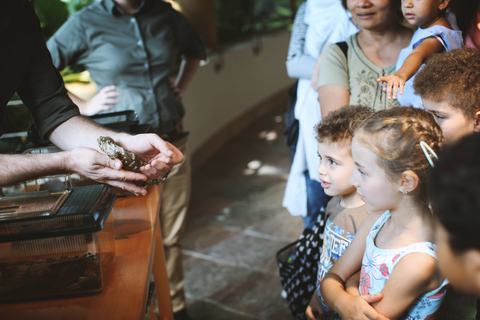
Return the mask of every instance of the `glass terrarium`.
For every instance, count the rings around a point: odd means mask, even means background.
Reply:
[[[63,190],[43,191],[4,196],[0,197],[0,301],[5,301],[59,297],[97,293],[102,290],[104,273],[112,262],[115,254],[115,242],[112,208],[116,198],[107,185],[94,185]]]

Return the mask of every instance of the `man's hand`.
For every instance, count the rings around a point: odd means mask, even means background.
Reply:
[[[338,312],[343,320],[389,320],[389,319],[376,311],[371,305],[371,304],[379,301],[383,298],[383,294],[371,294],[373,295],[350,296],[346,299],[342,299],[342,302],[339,302],[338,306],[342,305],[341,308],[336,308]]]
[[[406,80],[405,78],[395,74],[392,75],[384,76],[377,79],[378,82],[384,82],[382,90],[387,93],[387,95],[388,99],[392,99],[392,89],[393,91],[393,99],[397,99],[397,91],[399,94],[403,94],[404,88],[404,87]]]
[[[305,314],[307,318],[307,319],[312,320],[321,319],[324,313],[324,310],[316,289],[315,292],[311,299],[311,300],[306,310]]]
[[[121,170],[122,164],[118,159],[112,160],[106,155],[99,152],[93,149],[81,147],[63,153],[65,157],[64,162],[65,171],[77,173],[82,176],[100,183],[104,183],[130,192],[136,195],[144,195],[147,193],[145,189],[129,181],[144,181],[148,178],[144,174]]]
[[[140,168],[141,172],[151,179],[156,180],[160,179],[177,164],[181,163],[184,158],[182,153],[173,145],[163,140],[157,134],[142,134],[138,135],[127,135],[118,140],[117,143],[126,149],[130,150],[138,156],[141,161],[147,163]]]
[[[115,86],[111,85],[112,86],[107,86],[103,88],[91,99],[85,102],[85,105],[82,107],[79,105],[80,110],[83,115],[93,115],[98,113],[101,111],[107,111],[112,110],[112,105],[117,104],[118,100],[115,98],[119,96],[119,92],[115,91]]]

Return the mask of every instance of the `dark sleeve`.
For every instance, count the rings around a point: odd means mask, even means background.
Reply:
[[[85,33],[80,16],[80,13],[76,13],[65,22],[47,42],[47,47],[51,55],[53,63],[60,71],[69,66],[79,63],[79,60],[88,53],[88,45],[86,39]]]
[[[204,44],[202,39],[194,29],[187,19],[183,15],[172,8],[172,16],[171,16],[174,26],[175,34],[179,47],[180,53],[184,59],[197,59],[206,60],[206,53]]]
[[[32,8],[30,6],[32,23],[33,43],[32,49],[29,60],[24,62],[28,65],[27,71],[21,81],[17,90],[20,97],[24,103],[30,110],[36,127],[41,137],[45,138],[48,133],[57,126],[70,118],[79,114],[78,108],[70,99],[67,94],[62,78],[53,64],[48,50],[42,35],[39,22]]]

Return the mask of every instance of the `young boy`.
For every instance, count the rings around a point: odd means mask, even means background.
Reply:
[[[427,61],[424,67],[416,75],[413,86],[416,94],[421,96],[424,108],[432,114],[441,128],[447,144],[453,144],[464,137],[480,131],[480,50],[464,47],[435,55]],[[450,288],[440,309],[437,313],[438,319],[475,319],[475,313],[480,314],[480,302],[475,308],[475,301],[471,297],[461,294]],[[452,217],[456,217],[457,208],[449,211]],[[438,208],[445,209],[440,206],[434,204],[434,211],[436,216]],[[439,260],[440,266],[448,261]],[[435,190],[439,188],[437,184],[432,186]],[[439,194],[448,195],[448,193],[440,192]],[[442,231],[440,227],[440,234],[445,235]],[[463,156],[463,151],[458,154]],[[447,274],[447,279],[451,280]]]
[[[419,71],[414,80],[414,87],[415,93],[421,96],[423,106],[428,112],[432,113],[442,130],[447,143],[451,144],[463,137],[474,132],[480,132],[480,51],[465,47],[435,55],[427,61],[423,69]]]
[[[354,164],[350,149],[355,129],[367,118],[373,114],[373,110],[362,106],[346,106],[331,113],[316,126],[318,145],[318,153],[320,160],[318,171],[322,186],[326,194],[333,197],[329,202],[326,209],[326,216],[327,220],[324,235],[324,241],[319,264],[318,281],[318,288],[321,281],[333,264],[344,252],[351,242],[357,230],[369,214],[360,196],[356,193],[356,188],[349,184],[348,180],[354,169]],[[306,314],[309,319],[321,319],[324,313],[318,291],[316,291],[307,309]]]
[[[480,231],[480,163],[478,159],[480,152],[480,134],[476,133],[463,138],[457,143],[444,150],[429,177],[428,186],[428,193],[438,222],[437,247],[437,253],[441,271],[451,283],[455,287],[467,293],[480,297],[480,239],[479,235]]]

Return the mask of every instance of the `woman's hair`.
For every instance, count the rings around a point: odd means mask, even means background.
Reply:
[[[420,201],[427,203],[426,196],[426,175],[430,165],[426,156],[419,143],[423,141],[437,154],[443,144],[443,138],[441,129],[435,121],[432,115],[423,110],[411,107],[397,107],[389,109],[379,111],[364,121],[356,133],[355,138],[365,145],[378,156],[378,163],[385,171],[390,179],[399,179],[405,171],[410,170],[414,172],[419,178],[419,182],[418,187],[411,193],[417,196]]]
[[[420,95],[423,99],[427,99],[436,102],[447,102],[453,107],[461,110],[464,116],[468,119],[474,120],[476,112],[480,110],[480,51],[476,49],[464,47],[433,55],[420,70],[414,78],[413,85],[416,94]]]
[[[323,143],[323,142],[344,144],[349,150],[353,139],[354,133],[356,130],[366,118],[370,116],[374,113],[373,109],[360,105],[348,105],[330,113],[315,126],[315,130],[318,142]]]

